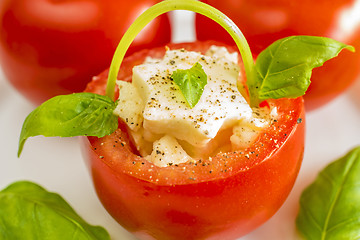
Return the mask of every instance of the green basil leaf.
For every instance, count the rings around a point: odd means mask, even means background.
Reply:
[[[12,184],[0,192],[0,239],[14,240],[21,239],[30,239],[73,240],[111,240],[108,232],[102,227],[90,225],[82,219],[60,195],[49,192],[37,184],[26,181],[20,181]]]
[[[324,240],[341,239],[360,239],[360,147],[356,147],[345,156],[330,164],[321,172],[313,183],[305,189],[300,198],[300,209],[296,221],[297,228],[306,239],[311,239],[316,240],[320,239]]]
[[[112,113],[117,105],[108,97],[92,93],[76,93],[74,94],[57,96],[48,100],[41,105],[28,115],[24,122],[20,136],[18,155],[20,155],[26,140],[30,137],[41,135],[48,137],[58,136],[61,137],[86,136],[94,136],[101,137],[110,134],[116,130],[118,125],[118,117]]]
[[[197,62],[192,68],[185,70],[181,70],[179,69],[174,72],[171,77],[176,84],[178,85],[186,100],[189,104],[192,109],[195,106],[199,100],[203,92],[204,87],[207,83],[207,76],[202,67],[200,63]]]
[[[341,50],[345,48],[354,51],[354,48],[350,46],[329,38],[309,36],[293,36],[281,39],[275,42],[258,55],[255,66],[257,75],[255,83],[249,83],[248,86],[252,94],[260,100],[284,98],[295,98],[304,95],[307,89],[310,84],[310,80],[312,69],[323,65],[324,62],[337,56]]]

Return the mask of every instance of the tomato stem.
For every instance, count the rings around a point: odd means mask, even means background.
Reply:
[[[117,75],[126,52],[131,43],[141,30],[152,20],[160,15],[173,10],[186,10],[195,12],[203,15],[213,20],[223,27],[233,38],[240,52],[243,62],[247,79],[247,82],[255,82],[254,65],[254,60],[248,44],[243,34],[233,21],[224,14],[215,8],[199,1],[193,0],[166,0],[154,5],[141,14],[133,23],[129,28],[120,41],[114,54],[110,67],[106,93],[109,98],[114,99],[114,92]]]

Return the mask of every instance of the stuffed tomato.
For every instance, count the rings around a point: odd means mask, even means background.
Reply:
[[[260,131],[256,139],[246,148],[222,152],[221,147],[230,141],[226,134],[217,137],[218,151],[214,155],[177,164],[170,164],[165,167],[158,166],[141,157],[125,122],[119,119],[119,128],[112,134],[102,138],[92,137],[84,138],[84,154],[90,168],[95,188],[100,199],[107,210],[122,226],[142,239],[235,239],[247,233],[266,221],[279,209],[291,190],[301,165],[304,147],[304,108],[302,98],[269,100],[267,105],[277,106],[277,118]],[[131,80],[131,69],[136,65],[140,64],[149,56],[158,58],[165,54],[165,48],[156,48],[151,50],[144,50],[124,59],[118,78],[127,81]],[[104,94],[107,77],[107,71],[92,80],[85,91]],[[170,49],[183,48],[187,50],[205,52],[213,43],[209,42],[169,45]]]
[[[268,0],[240,1],[226,0],[222,1],[212,0],[204,0],[202,1],[213,6],[226,14],[236,23],[246,36],[253,53],[258,54],[275,40],[294,35],[309,35],[324,36],[333,38],[356,47],[360,46],[360,20],[357,16],[359,11],[359,1],[355,0],[332,0],[330,4],[329,1],[296,1]],[[313,110],[325,105],[344,92],[359,78],[360,55],[348,52],[344,52],[337,58],[325,64],[324,67],[314,70],[311,84],[304,98],[307,110]],[[211,39],[231,44],[234,42],[223,29],[218,26],[215,22],[198,14],[196,17],[196,32],[198,40],[206,40]]]
[[[83,91],[86,85],[90,81],[92,76],[96,75],[108,67],[117,44],[131,23],[146,9],[159,1],[155,0],[119,1],[105,0],[101,1],[87,0],[55,1],[1,0],[0,5],[0,61],[4,74],[11,84],[24,96],[33,103],[37,105],[52,97],[57,95]],[[132,45],[129,53],[147,47],[160,46],[169,42],[171,38],[171,28],[168,16],[163,15],[151,24],[139,35]]]
[[[245,38],[236,25],[226,16],[215,8],[195,0],[167,0],[159,3],[145,11],[129,28],[119,43],[109,69],[93,79],[84,92],[54,97],[35,109],[25,120],[20,136],[18,155],[20,155],[26,140],[30,137],[41,135],[66,137],[83,136],[83,149],[98,196],[109,213],[124,227],[142,239],[235,239],[249,232],[270,218],[279,208],[290,192],[300,168],[304,147],[304,108],[302,96],[309,86],[312,69],[335,57],[344,49],[354,51],[353,47],[329,38],[306,36],[293,36],[278,40],[260,53],[255,61]],[[236,43],[238,51],[225,46],[215,46],[211,42],[180,44],[140,51],[124,59],[125,54],[131,42],[144,26],[160,14],[177,9],[188,10],[203,14],[215,20],[228,31]]]

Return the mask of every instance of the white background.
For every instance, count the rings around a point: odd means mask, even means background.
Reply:
[[[115,222],[104,209],[96,197],[89,174],[82,158],[78,144],[77,139],[35,137],[30,139],[26,144],[21,159],[16,156],[19,136],[22,124],[25,118],[35,107],[14,90],[0,72],[0,145],[1,149],[0,168],[0,190],[13,182],[19,180],[28,180],[36,182],[48,190],[61,194],[80,215],[91,224],[103,226],[108,230],[113,240],[129,240],[136,239]],[[294,188],[284,205],[269,221],[255,231],[244,237],[240,240],[280,239],[290,240],[299,238],[295,229],[295,218],[297,213],[299,196],[306,186],[313,181],[319,171],[329,163],[343,155],[355,146],[360,145],[360,80],[356,84],[341,96],[323,108],[307,113],[306,149],[302,167]],[[191,14],[187,12],[180,12],[176,21],[176,27],[181,26],[181,31],[175,31],[173,38],[177,41],[194,40],[194,34],[192,28],[183,28],[190,24],[193,19]]]

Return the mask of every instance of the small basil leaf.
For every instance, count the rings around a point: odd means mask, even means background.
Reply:
[[[90,225],[82,219],[60,195],[49,192],[37,184],[26,181],[21,181],[11,184],[0,192],[0,239],[30,239],[73,240],[111,240],[108,232],[102,227]]]
[[[200,63],[197,62],[192,68],[185,70],[181,70],[179,69],[174,72],[171,77],[176,84],[178,85],[186,100],[189,104],[192,109],[195,106],[199,100],[203,92],[204,87],[207,83],[207,76],[202,67]]]
[[[300,199],[300,209],[296,220],[296,224],[299,231],[306,239],[311,239],[315,240],[320,239],[327,240],[334,239],[360,239],[360,160],[360,146],[350,151],[347,155],[328,165],[325,169],[321,171],[316,180],[309,186],[303,192]]]
[[[256,83],[249,83],[250,91],[260,100],[283,98],[295,98],[304,95],[307,89],[310,84],[310,80],[312,69],[323,65],[324,62],[337,56],[341,50],[345,48],[353,52],[355,48],[329,38],[309,36],[291,36],[275,42],[258,55],[255,66],[257,74]]]
[[[101,137],[110,134],[116,130],[118,122],[117,116],[113,114],[116,104],[108,97],[92,93],[76,93],[74,94],[57,96],[48,100],[41,105],[28,115],[24,122],[20,136],[18,155],[20,155],[26,140],[30,137],[41,135],[48,137],[58,136],[61,137],[86,136],[94,136]]]

